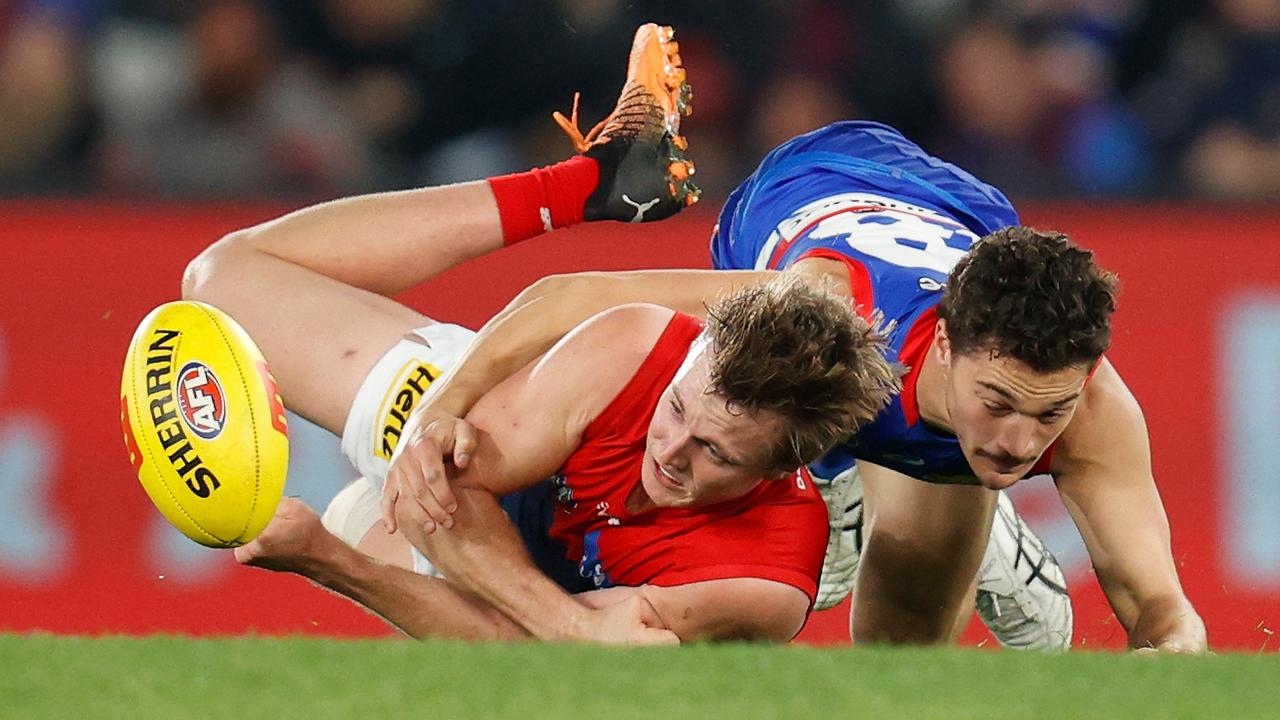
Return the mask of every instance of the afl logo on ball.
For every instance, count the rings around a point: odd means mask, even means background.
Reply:
[[[225,396],[219,381],[213,371],[201,362],[192,361],[183,366],[177,378],[177,394],[180,413],[188,427],[198,436],[207,440],[217,437],[223,429],[226,415],[226,407]]]

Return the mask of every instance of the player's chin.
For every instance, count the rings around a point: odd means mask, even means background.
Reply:
[[[669,487],[664,484],[660,486],[660,495],[654,497],[655,504],[667,508],[682,508],[689,507],[695,504],[695,498],[683,488],[675,488]]]

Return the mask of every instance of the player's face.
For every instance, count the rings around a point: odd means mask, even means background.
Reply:
[[[1074,367],[1054,372],[1036,372],[1021,361],[980,352],[951,356],[946,394],[948,414],[964,455],[981,483],[991,489],[1004,489],[1023,477],[1065,428],[1073,415],[1087,376],[1087,369]]]
[[[775,446],[781,432],[781,420],[769,413],[746,413],[731,405],[721,396],[707,392],[709,371],[704,351],[691,363],[685,364],[661,397],[648,431],[646,451],[641,473],[642,486],[654,504],[661,507],[682,507],[713,504],[739,497],[751,491],[763,479],[783,476],[769,467],[769,450]]]

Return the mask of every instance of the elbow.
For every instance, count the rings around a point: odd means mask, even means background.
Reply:
[[[743,618],[744,622],[737,633],[729,633],[729,639],[759,642],[786,643],[792,640],[802,629],[808,617],[810,606],[808,596],[794,588],[791,592],[781,593],[774,593],[772,597],[762,598],[753,607],[749,617]]]
[[[770,622],[759,628],[756,639],[760,641],[778,643],[786,643],[791,641],[802,629],[808,616],[808,606],[803,609],[794,609],[781,613]]]
[[[771,625],[769,635],[763,639],[771,641],[784,643],[792,640],[803,628],[808,618],[812,606],[807,595],[797,597],[793,595],[779,611],[775,620]]]

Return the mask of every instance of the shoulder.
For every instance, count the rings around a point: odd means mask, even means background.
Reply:
[[[634,371],[657,343],[676,314],[674,310],[654,304],[633,303],[615,307],[596,314],[578,325],[551,348],[533,367],[534,374],[563,370],[567,366],[617,368],[619,372]]]
[[[619,306],[599,313],[580,324],[528,369],[527,390],[538,396],[536,402],[547,402],[550,393],[572,403],[573,414],[585,424],[598,415],[627,384],[644,363],[676,315],[676,311],[657,305],[638,303]]]
[[[564,462],[580,444],[583,431],[633,377],[675,313],[669,309],[647,305],[618,307],[588,319],[541,357],[521,369],[486,393],[466,416],[480,433],[473,461],[456,480],[464,484],[471,482],[494,492],[509,492],[546,477]]]

